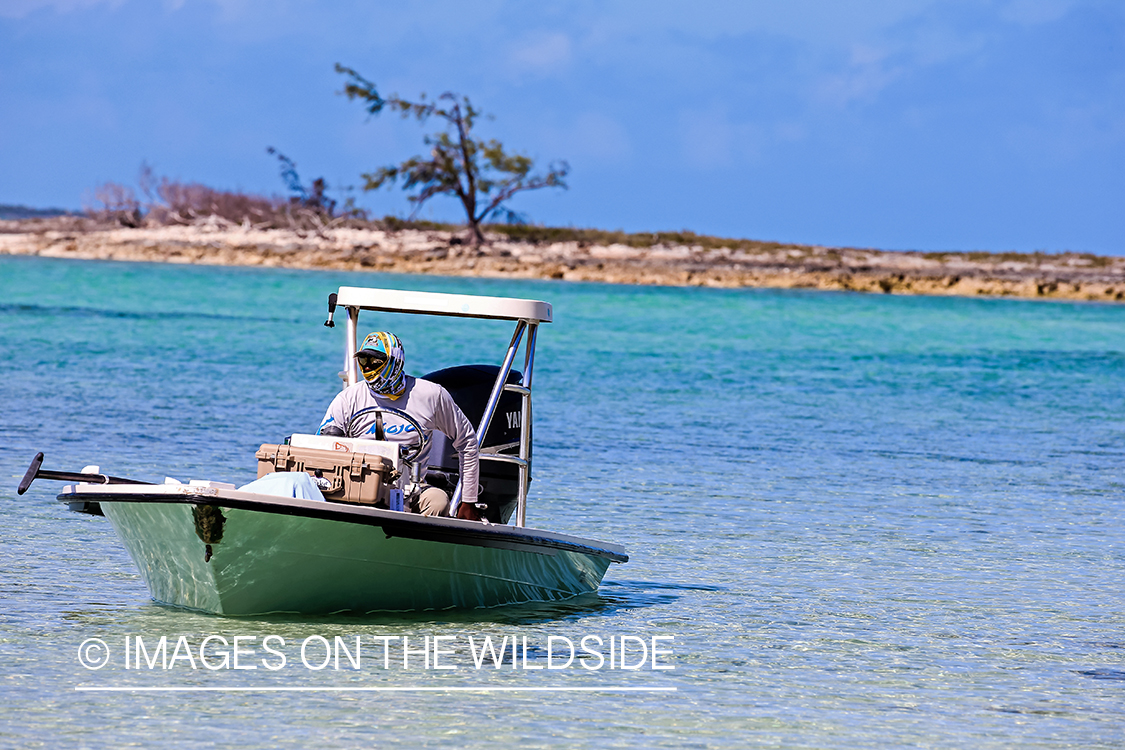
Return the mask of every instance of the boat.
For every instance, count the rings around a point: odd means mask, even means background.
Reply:
[[[423,376],[444,386],[477,429],[481,479],[477,520],[423,516],[401,510],[401,494],[420,479],[417,452],[388,441],[295,434],[276,444],[263,444],[256,454],[260,479],[242,487],[216,480],[146,482],[110,476],[93,464],[76,473],[44,470],[42,452],[35,457],[17,491],[22,495],[37,477],[70,482],[56,498],[72,511],[106,517],[128,552],[155,602],[220,615],[363,613],[474,608],[556,601],[596,592],[610,564],[629,561],[622,546],[526,526],[527,503],[532,464],[532,390],[537,327],[552,320],[552,305],[534,300],[343,286],[329,296],[327,327],[335,328],[334,316],[345,311],[343,388],[360,381],[355,360],[360,313],[368,311],[514,322],[515,328],[501,364],[463,364]],[[450,488],[454,515],[461,500],[456,454],[440,432],[435,431],[426,482]],[[262,491],[261,482],[288,477],[303,481],[317,490]],[[522,347],[522,371],[514,368]]]

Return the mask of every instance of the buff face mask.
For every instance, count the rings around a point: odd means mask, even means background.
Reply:
[[[404,352],[401,341],[391,332],[373,332],[366,337],[357,352],[356,357],[365,380],[372,391],[382,396],[397,399],[402,395],[405,389]]]

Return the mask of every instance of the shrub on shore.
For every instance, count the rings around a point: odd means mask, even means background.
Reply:
[[[326,183],[318,178],[307,188],[301,184],[293,162],[283,155],[270,149],[281,161],[283,178],[293,193],[289,198],[218,189],[196,182],[183,182],[155,176],[149,165],[142,165],[138,182],[139,193],[131,186],[107,181],[93,190],[92,201],[87,201],[86,214],[97,222],[128,227],[211,224],[262,229],[286,229],[320,231],[336,226],[368,223],[366,213],[348,203],[342,212],[336,213],[336,201],[325,197]]]

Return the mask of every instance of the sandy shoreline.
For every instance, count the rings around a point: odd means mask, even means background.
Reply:
[[[681,286],[801,288],[904,294],[996,296],[1125,302],[1125,258],[1072,253],[1055,255],[901,252],[744,242],[736,248],[657,244],[651,247],[577,242],[534,243],[514,242],[501,235],[489,235],[491,245],[477,249],[462,244],[453,232],[410,229],[391,231],[369,228],[338,228],[313,231],[262,229],[216,222],[184,226],[129,228],[97,226],[83,220],[0,221],[0,254],[64,258],[415,273],[457,276],[536,278]]]

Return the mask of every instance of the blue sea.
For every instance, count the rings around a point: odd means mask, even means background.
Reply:
[[[1121,748],[1125,733],[1125,306],[1002,299],[937,298],[771,290],[720,290],[0,257],[0,747],[420,747]],[[72,513],[54,499],[62,485],[41,479],[22,497],[14,489],[35,452],[45,452],[47,469],[76,471],[92,463],[108,474],[148,481],[207,479],[244,483],[255,477],[257,445],[315,429],[339,383],[344,333],[323,327],[327,295],[342,285],[523,297],[552,302],[556,320],[541,329],[535,380],[535,466],[527,525],[625,545],[631,560],[611,567],[599,594],[559,604],[405,615],[221,618],[155,604],[107,519]],[[395,330],[405,343],[409,373],[418,375],[453,364],[500,361],[511,333],[507,323],[366,314],[360,328]],[[631,647],[624,668],[563,659],[565,646],[589,637]],[[477,667],[463,644],[488,638],[527,645],[519,661]],[[187,650],[171,663],[125,664],[126,643],[144,642],[146,661],[161,637]],[[289,659],[283,668],[262,658],[269,635]],[[440,668],[419,654],[431,643],[449,647]],[[366,650],[358,667],[337,649],[358,639]],[[244,659],[232,667],[237,637]]]

